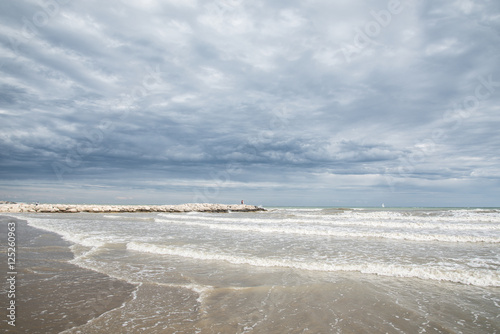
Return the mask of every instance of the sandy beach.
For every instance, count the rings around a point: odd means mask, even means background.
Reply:
[[[15,326],[8,325],[4,315],[0,324],[0,329],[5,333],[58,333],[66,329],[85,324],[90,320],[110,310],[118,307],[131,298],[136,286],[128,283],[91,270],[85,269],[70,263],[74,256],[70,249],[70,243],[64,240],[58,234],[29,227],[26,222],[12,217],[0,216],[0,236],[6,236],[8,223],[14,223],[16,227],[17,243],[15,298],[16,313]],[[0,302],[2,306],[7,305],[9,301],[7,293],[1,293]],[[0,264],[0,270],[4,273],[8,272],[7,262],[3,260]],[[2,279],[2,289],[6,282]]]

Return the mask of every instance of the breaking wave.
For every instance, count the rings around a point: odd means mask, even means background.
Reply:
[[[208,252],[181,247],[169,246],[165,246],[143,243],[132,242],[127,244],[127,249],[129,250],[160,255],[177,256],[196,260],[209,261],[222,261],[238,265],[247,265],[263,267],[283,267],[313,271],[325,271],[329,272],[346,271],[356,272],[386,276],[416,278],[442,281],[446,281],[479,286],[500,286],[500,273],[490,271],[471,269],[467,269],[445,270],[438,267],[434,267],[414,265],[402,265],[375,263],[343,264],[326,263],[318,262],[303,262],[283,259],[251,257]]]

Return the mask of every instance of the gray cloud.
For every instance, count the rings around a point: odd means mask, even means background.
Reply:
[[[101,201],[119,201],[118,197],[137,202],[152,202],[148,190],[173,202],[197,200],[228,201],[244,195],[262,204],[329,205],[378,205],[383,202],[399,205],[495,205],[500,174],[499,165],[498,105],[500,100],[500,74],[498,68],[500,4],[462,0],[439,3],[428,1],[406,1],[394,2],[340,1],[244,2],[236,0],[207,1],[79,2],[56,0],[49,2],[5,2],[0,5],[0,123],[0,196],[27,201],[44,189],[60,189],[60,198],[75,202],[86,197]],[[81,196],[73,193],[81,186]]]

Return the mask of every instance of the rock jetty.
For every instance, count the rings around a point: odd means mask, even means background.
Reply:
[[[14,204],[0,204],[0,212],[7,213],[19,213],[23,212],[30,213],[77,213],[81,212],[100,213],[115,213],[138,212],[208,212],[216,213],[233,212],[246,212],[267,211],[263,208],[252,205],[241,205],[237,204],[233,205],[219,204],[194,203],[178,205],[86,205],[80,204],[76,205],[72,204],[35,204],[18,203]]]

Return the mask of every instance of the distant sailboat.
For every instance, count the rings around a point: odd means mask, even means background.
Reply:
[[[385,208],[385,204],[383,202],[382,204],[382,208]]]

